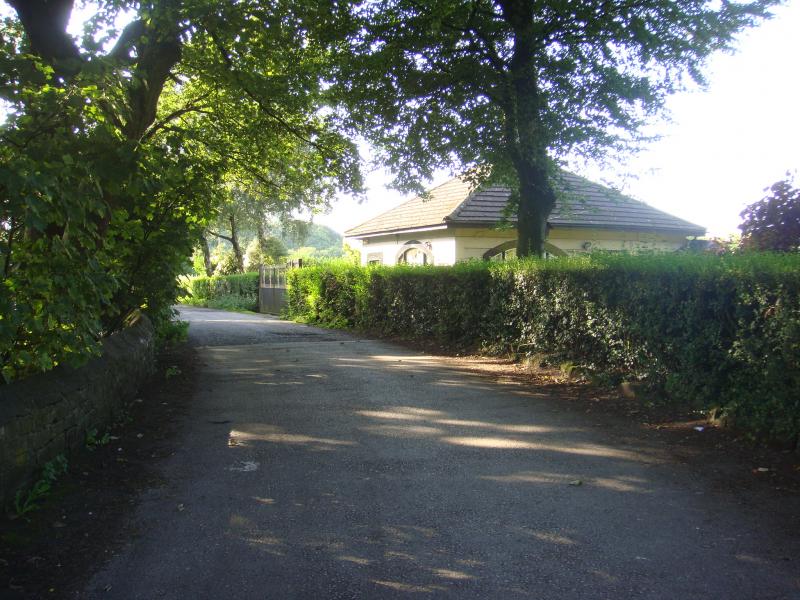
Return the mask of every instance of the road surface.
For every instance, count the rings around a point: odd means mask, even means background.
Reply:
[[[797,539],[777,542],[777,533],[652,448],[621,445],[582,415],[561,408],[535,390],[494,383],[485,377],[463,372],[440,360],[390,344],[256,316],[193,308],[181,310],[200,358],[195,398],[180,430],[180,449],[162,465],[167,485],[145,492],[133,517],[139,534],[94,576],[83,597],[108,599],[293,598],[392,598],[571,599],[578,598],[707,599],[800,598]]]

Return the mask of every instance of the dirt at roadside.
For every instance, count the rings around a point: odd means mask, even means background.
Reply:
[[[21,598],[73,598],[72,590],[79,589],[90,573],[136,532],[131,530],[127,518],[141,491],[162,484],[155,464],[175,450],[177,426],[193,395],[194,351],[187,343],[162,354],[155,376],[141,391],[117,424],[95,436],[101,443],[92,449],[82,448],[69,456],[68,473],[60,478],[40,509],[21,518],[13,514],[0,515],[0,597],[10,600]]]
[[[661,449],[699,478],[705,479],[720,493],[735,494],[739,503],[764,513],[764,518],[775,521],[781,530],[800,533],[800,451],[755,444],[740,433],[713,425],[702,414],[656,405],[649,405],[641,399],[625,397],[619,389],[599,387],[588,382],[571,380],[558,370],[531,369],[513,360],[480,356],[449,356],[444,359],[455,367],[488,376],[497,382],[534,388],[550,397],[558,406],[584,413],[591,424],[609,433],[622,445],[650,445]]]
[[[591,424],[610,434],[619,444],[637,446],[650,445],[666,453],[676,462],[711,484],[712,489],[724,494],[735,495],[739,503],[761,513],[779,529],[800,535],[800,447],[793,451],[755,443],[735,431],[715,426],[704,415],[657,404],[651,405],[640,398],[626,397],[620,389],[597,386],[587,381],[568,377],[558,369],[532,368],[512,359],[450,352],[431,342],[417,343],[390,337],[391,342],[439,357],[455,367],[488,377],[497,382],[533,389],[551,399],[558,410],[564,408],[585,414]]]

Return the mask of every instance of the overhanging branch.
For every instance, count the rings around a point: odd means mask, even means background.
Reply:
[[[290,123],[266,105],[260,97],[246,86],[236,68],[230,55],[216,33],[208,27],[207,30],[226,66],[246,95],[257,104],[260,110],[269,117],[281,125],[289,133],[318,150],[322,152],[333,153],[330,149],[319,143],[315,142],[298,127]]]
[[[131,62],[130,56],[130,52],[146,30],[146,26],[143,20],[136,20],[127,25],[123,30],[117,42],[108,55],[109,58],[124,62]]]
[[[208,233],[209,233],[214,236],[228,241],[232,243],[234,242],[233,238],[211,230],[207,229]]]
[[[22,24],[31,47],[32,52],[38,55],[62,74],[73,74],[79,70],[77,62],[81,60],[80,52],[71,36],[65,31],[73,8],[74,0],[6,0],[14,8]]]
[[[142,137],[140,141],[143,143],[150,139],[159,131],[166,128],[174,120],[186,114],[193,112],[203,112],[206,106],[198,104],[209,96],[210,92],[203,94],[187,105],[170,113],[153,125]]]

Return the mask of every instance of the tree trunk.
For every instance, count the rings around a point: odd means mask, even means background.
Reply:
[[[177,31],[172,31],[168,34],[158,33],[165,38],[151,45],[145,45],[137,49],[140,53],[134,73],[134,79],[127,91],[130,110],[130,117],[123,127],[123,131],[128,139],[136,141],[140,140],[155,121],[159,99],[172,69],[180,59],[182,51],[182,45]],[[157,32],[150,32],[151,37],[155,37]]]
[[[517,257],[543,256],[547,232],[547,219],[555,205],[555,195],[549,182],[546,169],[535,167],[531,165],[524,165],[516,167],[520,181],[517,217],[517,230],[518,234],[517,251]]]
[[[10,5],[14,8],[25,30],[32,52],[38,55],[54,68],[58,75],[68,76],[78,72],[81,59],[80,53],[73,40],[66,30],[73,8],[74,0],[8,0]]]
[[[547,231],[547,219],[555,204],[555,194],[549,181],[548,139],[541,121],[541,110],[544,103],[534,60],[541,42],[534,25],[534,5],[528,0],[500,0],[503,16],[514,32],[514,48],[509,68],[503,103],[506,152],[518,176],[517,230],[518,234],[517,257],[544,256],[544,247]]]
[[[229,221],[231,235],[230,239],[237,265],[237,269],[239,273],[244,273],[244,259],[238,236],[235,217],[230,214]]]
[[[256,225],[257,231],[257,236],[259,245],[259,249],[262,253],[266,247],[266,233],[263,221],[261,219],[257,219]]]
[[[202,233],[200,240],[201,249],[203,254],[204,262],[204,266],[207,276],[212,276],[214,272],[214,266],[211,259],[211,254],[210,249],[206,235]]]

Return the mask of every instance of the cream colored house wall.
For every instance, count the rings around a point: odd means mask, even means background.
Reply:
[[[472,228],[466,228],[464,229],[458,229],[453,232],[455,235],[456,257],[457,261],[462,261],[472,259],[481,259],[485,252],[499,245],[516,239],[516,230],[510,229],[500,231],[496,230]]]
[[[549,243],[569,254],[582,253],[599,250],[639,252],[644,251],[675,251],[686,244],[686,236],[654,233],[577,228],[570,229],[562,228],[554,228],[547,239]],[[512,229],[499,231],[479,228],[463,228],[454,230],[456,246],[456,259],[460,261],[483,257],[485,252],[499,245],[516,239],[516,232]]]
[[[379,256],[385,265],[395,265],[397,256],[401,248],[410,241],[418,241],[429,248],[435,265],[450,265],[456,263],[456,243],[452,233],[445,230],[438,231],[422,231],[403,234],[395,234],[366,238],[360,241],[345,237],[345,242],[359,249],[361,253],[361,264],[366,265],[371,257]]]
[[[581,253],[594,250],[627,251],[631,252],[652,251],[674,251],[684,246],[687,240],[685,235],[628,231],[620,231],[576,228],[572,229],[560,228],[554,228],[548,238],[549,242],[568,253]]]
[[[485,252],[499,245],[516,239],[515,229],[497,230],[485,228],[461,228],[453,230],[424,231],[367,238],[361,241],[348,238],[345,242],[360,249],[362,265],[366,265],[371,256],[380,256],[383,264],[394,265],[400,248],[409,241],[416,240],[429,247],[433,255],[435,265],[451,265],[458,261],[482,258]],[[686,236],[655,233],[578,228],[553,228],[547,241],[568,254],[574,254],[600,250],[637,252],[644,251],[673,251],[685,246]]]

